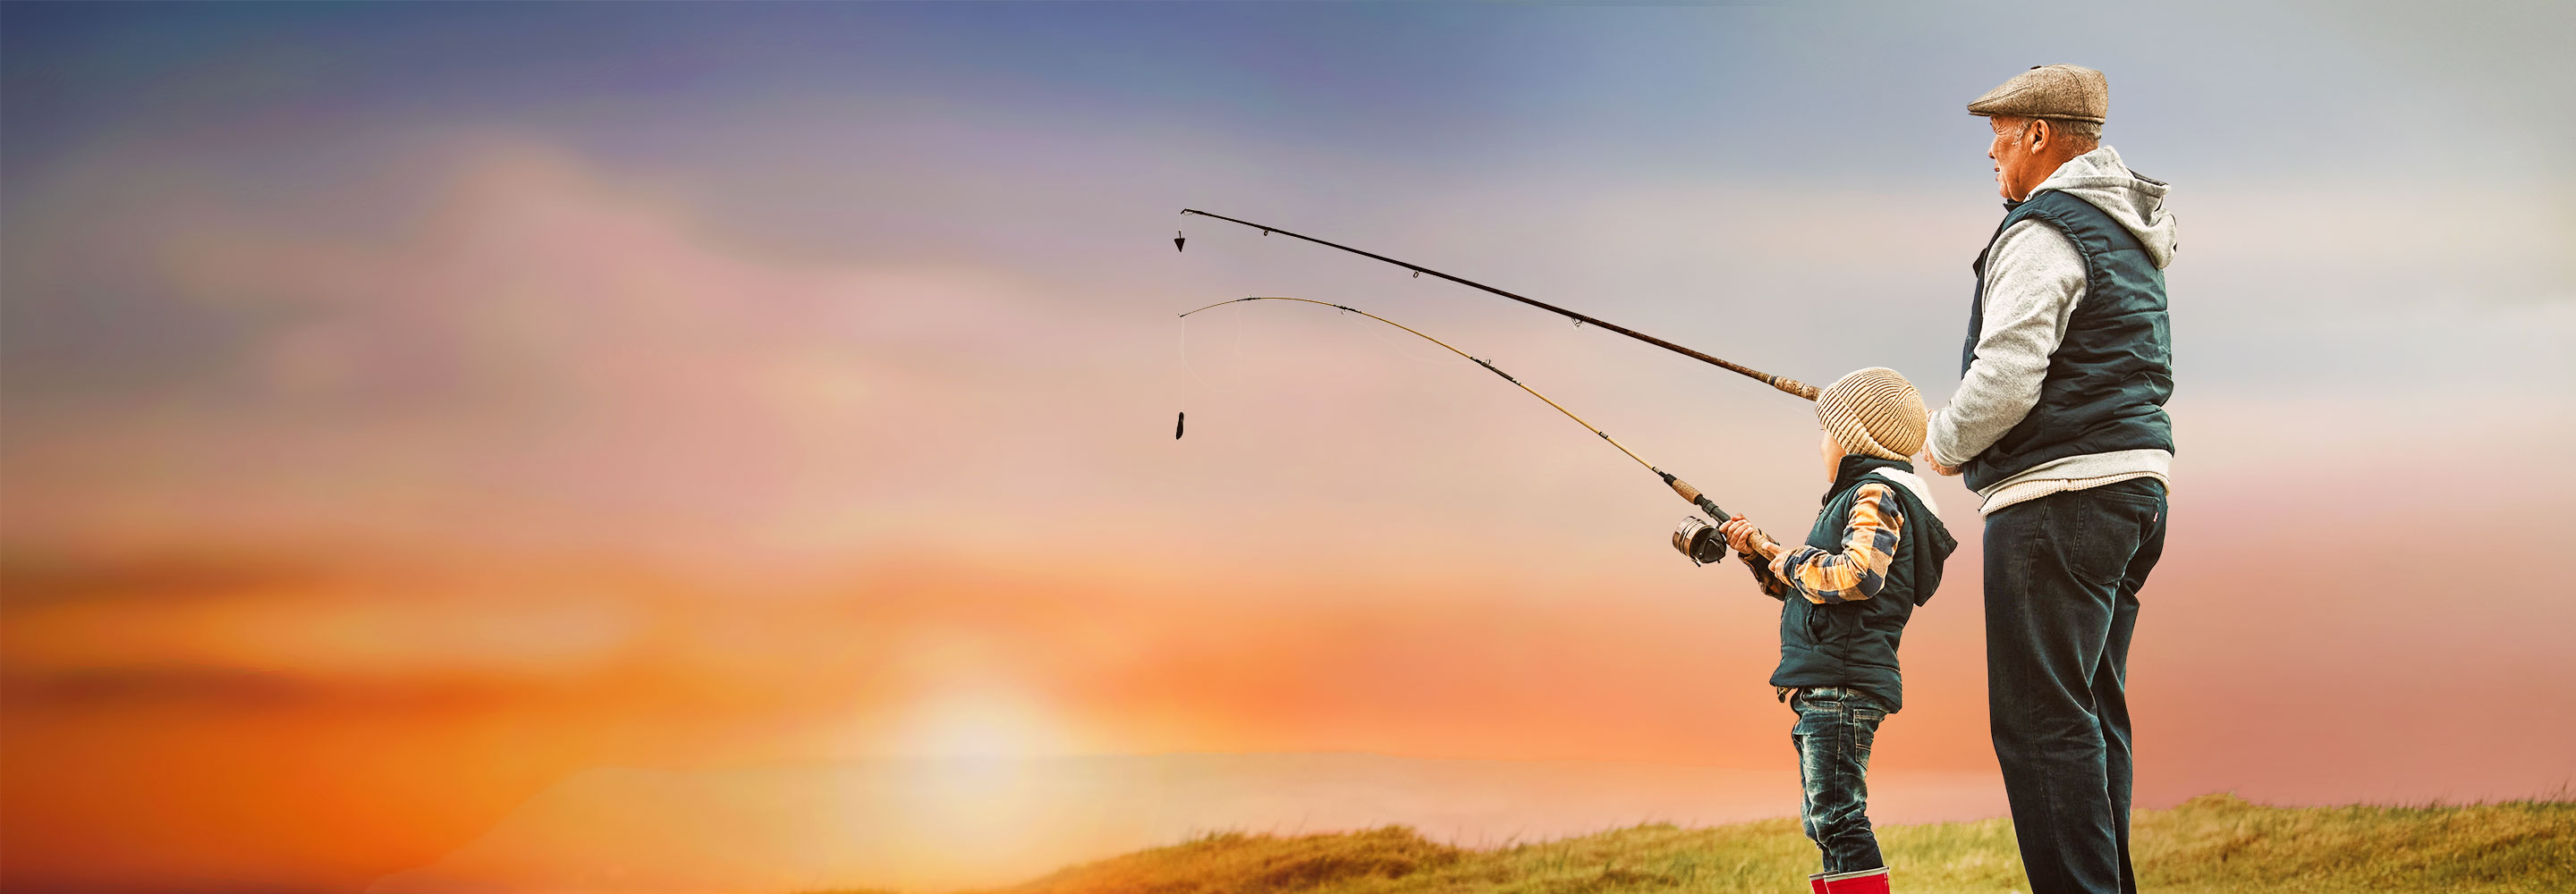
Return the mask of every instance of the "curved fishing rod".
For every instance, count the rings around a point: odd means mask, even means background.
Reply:
[[[1281,296],[1253,296],[1219,302],[1179,314],[1183,318],[1202,311],[1235,303],[1266,300],[1289,301],[1319,305],[1357,314],[1400,329],[1437,345],[1473,362],[1536,397],[1596,435],[1657,476],[1677,494],[1721,523],[1729,518],[1729,514],[1697,488],[1643,459],[1605,432],[1486,360],[1469,354],[1445,342],[1404,325],[1349,306],[1316,300]],[[1717,560],[1694,555],[1694,561],[1712,562]],[[1693,549],[1684,547],[1685,554],[1693,554]]]
[[[1811,401],[1817,399],[1820,389],[1816,386],[1757,370],[1630,329],[1494,287],[1382,255],[1268,226],[1185,207],[1180,214],[1205,216],[1262,230],[1265,235],[1272,232],[1346,251],[1409,269],[1418,274],[1427,274],[1504,297],[1570,318],[1578,323],[1587,323],[1718,366],[1768,384],[1779,390]],[[1175,235],[1176,250],[1181,250],[1186,237]]]

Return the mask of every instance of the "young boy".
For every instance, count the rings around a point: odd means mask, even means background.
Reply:
[[[1781,662],[1769,682],[1798,715],[1791,737],[1801,759],[1803,830],[1822,850],[1822,872],[1809,879],[1816,894],[1885,894],[1889,889],[1886,869],[1866,815],[1866,768],[1877,725],[1902,705],[1897,644],[1912,610],[1929,599],[1940,582],[1943,563],[1957,543],[1936,516],[1932,498],[1907,461],[1925,442],[1927,412],[1915,387],[1891,369],[1871,368],[1852,372],[1822,391],[1815,406],[1825,434],[1820,448],[1830,486],[1805,545],[1784,547],[1738,514],[1720,528],[1766,594],[1782,600]]]

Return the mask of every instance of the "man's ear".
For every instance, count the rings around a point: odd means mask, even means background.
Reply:
[[[2035,119],[2028,123],[2028,134],[2026,138],[2029,150],[2035,155],[2055,146],[2056,142],[2053,122],[2047,119]]]

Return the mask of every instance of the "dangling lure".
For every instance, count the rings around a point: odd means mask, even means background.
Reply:
[[[1215,303],[1180,314],[1183,318],[1210,309],[1240,302],[1271,300],[1312,304],[1357,314],[1402,330],[1439,346],[1482,367],[1544,402],[1615,448],[1657,476],[1679,496],[1721,523],[1730,515],[1701,491],[1685,481],[1645,460],[1610,435],[1496,366],[1487,359],[1473,356],[1445,342],[1404,325],[1349,306],[1311,299],[1279,296],[1253,296]],[[1674,536],[1675,546],[1698,563],[1714,562],[1723,557],[1723,540],[1712,537],[1714,528],[1691,518]],[[1180,437],[1180,420],[1176,420],[1175,439]]]

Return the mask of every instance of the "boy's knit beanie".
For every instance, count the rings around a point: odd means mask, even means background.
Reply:
[[[1894,460],[1908,460],[1923,448],[1929,416],[1917,389],[1901,375],[1888,368],[1866,368],[1849,373],[1821,391],[1816,402],[1816,412],[1823,426],[1848,453],[1860,453]]]

